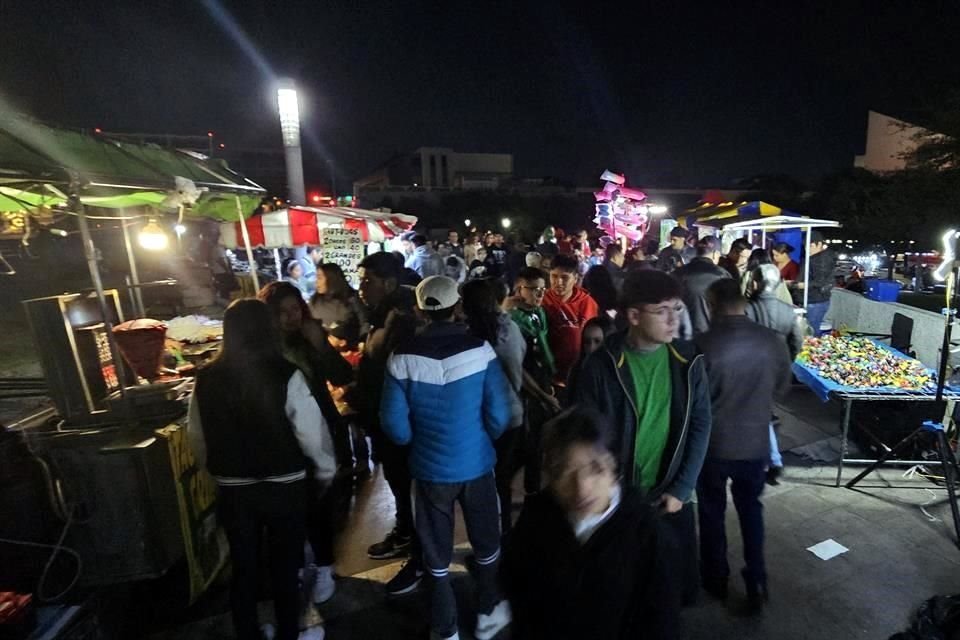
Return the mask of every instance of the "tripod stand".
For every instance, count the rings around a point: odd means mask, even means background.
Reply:
[[[845,484],[846,488],[852,488],[864,478],[924,436],[932,435],[946,486],[956,537],[956,543],[960,548],[960,509],[958,509],[956,485],[960,476],[960,465],[950,446],[946,433],[945,423],[952,421],[954,402],[949,401],[942,422],[927,420],[917,429],[903,439],[858,475]],[[943,402],[952,330],[957,314],[957,295],[956,286],[960,268],[954,268],[949,277],[952,281],[948,282],[946,301],[947,306],[942,312],[945,317],[944,334],[940,357],[935,402]]]

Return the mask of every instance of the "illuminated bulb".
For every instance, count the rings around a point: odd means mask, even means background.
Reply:
[[[471,220],[469,219],[465,219],[464,221],[464,225],[468,228],[471,224]]]
[[[152,251],[158,251],[166,249],[170,240],[167,235],[154,219],[150,219],[138,235],[138,242],[142,248]]]
[[[176,224],[174,228],[174,229],[177,234],[177,235],[181,235],[185,233],[186,229],[185,225],[181,224]]]
[[[510,219],[508,218],[502,218],[501,223],[502,227],[506,229],[510,227],[512,223]]]

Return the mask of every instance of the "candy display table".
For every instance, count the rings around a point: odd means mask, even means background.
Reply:
[[[828,337],[820,340],[808,340],[793,366],[793,371],[799,381],[807,386],[826,403],[831,397],[840,400],[844,406],[841,428],[841,455],[838,464],[836,487],[840,486],[844,463],[869,464],[875,460],[847,459],[850,421],[853,403],[859,401],[934,401],[936,397],[935,374],[920,363],[880,342],[864,338],[843,337],[839,338]],[[946,387],[942,398],[947,401],[947,414],[952,415],[954,403],[960,399],[960,391]],[[899,461],[905,464],[931,464],[931,461],[912,461]]]

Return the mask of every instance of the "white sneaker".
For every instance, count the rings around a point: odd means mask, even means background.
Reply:
[[[315,568],[314,575],[314,581],[312,589],[312,599],[315,604],[321,604],[330,600],[335,593],[336,587],[335,581],[333,575],[333,566],[320,566]]]
[[[431,635],[430,636],[431,640],[459,640],[459,633],[455,632],[452,636],[444,637],[435,632],[431,631]]]
[[[300,632],[297,640],[324,640],[325,636],[325,628],[322,626],[314,626]]]
[[[264,623],[260,628],[261,634],[264,640],[274,640],[276,633],[274,625],[268,623]]]
[[[501,600],[495,607],[490,614],[478,614],[477,627],[474,635],[479,640],[490,640],[493,638],[512,621],[512,614],[508,600]]]

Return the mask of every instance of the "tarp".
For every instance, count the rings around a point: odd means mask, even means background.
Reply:
[[[307,245],[318,245],[321,240],[321,230],[325,228],[358,229],[364,242],[382,242],[414,227],[417,221],[417,217],[396,213],[391,213],[343,207],[292,207],[287,209],[256,215],[246,221],[251,245],[258,248],[291,248]],[[227,248],[241,248],[245,246],[239,222],[222,224],[220,243]]]
[[[0,117],[0,182],[3,186],[37,194],[59,194],[61,202],[50,201],[43,204],[61,204],[74,174],[81,184],[80,200],[89,206],[109,208],[125,208],[148,205],[158,208],[176,188],[176,178],[186,178],[204,192],[188,211],[190,215],[216,218],[222,220],[237,220],[235,195],[241,197],[241,210],[247,215],[255,210],[266,190],[230,169],[223,162],[191,152],[161,148],[152,144],[139,145],[116,141],[100,135],[90,135],[41,125],[17,115],[5,114]],[[24,210],[23,203],[9,200],[0,201],[0,210]]]
[[[788,216],[801,217],[797,214],[762,201],[712,204],[706,203],[688,211],[676,219],[689,229],[692,225],[718,227],[725,223],[774,216]]]

